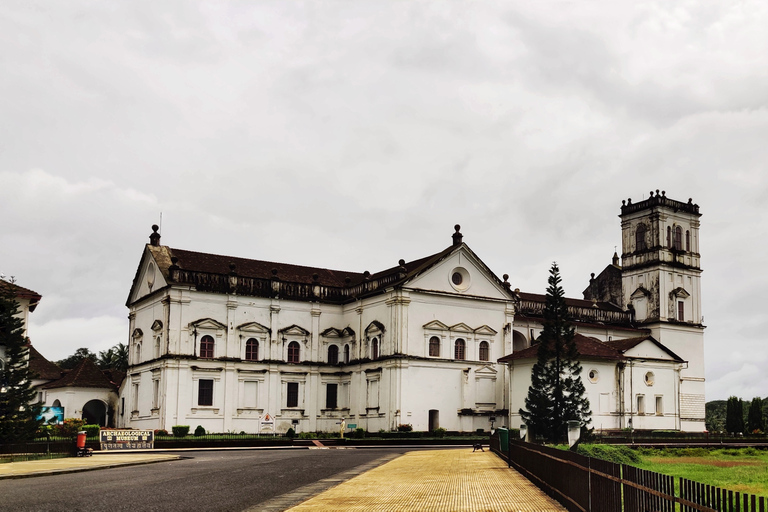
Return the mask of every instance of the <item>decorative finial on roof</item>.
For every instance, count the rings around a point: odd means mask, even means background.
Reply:
[[[652,189],[649,194],[651,199],[652,198],[654,197],[654,193]]]
[[[619,257],[617,253],[618,252],[614,252],[612,263],[615,266],[619,266]]]
[[[365,271],[364,271],[363,275],[366,280],[370,279],[370,275],[371,275],[369,271],[367,270]]]
[[[398,262],[399,266],[404,266],[405,264],[405,260],[400,258]]]
[[[659,189],[656,189],[656,195],[658,198],[659,194]]]
[[[161,236],[158,232],[159,228],[159,226],[153,223],[152,227],[153,233],[149,236],[150,240],[150,245],[155,246],[159,246],[160,244],[160,240]]]
[[[511,286],[512,285],[508,282],[509,276],[508,274],[503,274],[503,284],[508,290]]]
[[[664,190],[662,190],[662,193],[661,191],[663,197],[666,197],[666,194]]]
[[[461,244],[462,242],[463,236],[460,231],[461,227],[458,223],[454,226],[455,232],[452,236],[453,240],[453,246],[457,246]]]

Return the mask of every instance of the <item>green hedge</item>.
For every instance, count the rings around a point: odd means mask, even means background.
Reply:
[[[191,427],[188,425],[175,425],[177,426],[172,426],[172,430],[174,437],[177,437],[182,438],[187,436]]]

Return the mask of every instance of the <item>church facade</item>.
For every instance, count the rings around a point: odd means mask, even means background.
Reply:
[[[121,389],[118,424],[124,427],[169,429],[174,425],[200,425],[212,432],[256,432],[268,430],[337,431],[342,420],[374,433],[408,423],[416,430],[472,431],[502,424],[518,425],[517,413],[528,387],[524,370],[541,327],[544,296],[512,290],[506,274],[499,279],[464,242],[458,225],[450,246],[440,252],[375,273],[348,272],[201,253],[163,246],[155,225],[145,248],[127,301],[130,323],[130,369]],[[699,291],[686,277],[699,277],[692,264],[679,285],[667,290],[667,249],[659,248],[653,233],[664,233],[668,220],[657,220],[657,204],[622,206],[623,239],[631,243],[638,224],[646,225],[644,250],[624,245],[624,268],[616,262],[591,281],[583,299],[569,299],[569,310],[585,347],[592,347],[595,375],[599,374],[589,398],[602,406],[599,418],[602,428],[668,428],[703,430],[703,338],[694,311],[700,312]],[[647,402],[669,404],[650,415],[636,411],[635,378],[644,378],[643,365],[653,368],[653,385],[663,395],[660,403],[651,392]],[[683,320],[671,320],[660,296],[670,293],[684,301]],[[685,205],[657,194],[656,202]],[[693,263],[693,249],[685,256]],[[698,223],[694,239],[698,248]]]

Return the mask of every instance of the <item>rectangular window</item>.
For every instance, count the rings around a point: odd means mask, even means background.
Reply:
[[[153,380],[153,409],[158,409],[159,407],[159,380]]]
[[[298,407],[299,384],[295,382],[288,382],[287,385],[287,394],[286,407]]]
[[[133,411],[138,412],[139,410],[139,383],[134,383],[133,386],[133,391],[132,402]]]
[[[338,395],[338,391],[337,384],[330,384],[330,383],[326,385],[326,408],[333,409],[337,408],[338,403],[337,399]]]
[[[663,410],[663,397],[657,395],[656,400],[656,415],[663,415],[664,411]]]
[[[644,415],[645,413],[645,408],[644,395],[637,395],[637,414],[640,415]]]
[[[200,379],[198,382],[198,406],[213,406],[213,387],[214,381],[210,379]]]
[[[678,316],[677,320],[680,321],[684,321],[684,302],[682,301],[678,301]]]
[[[379,394],[378,390],[379,380],[368,380],[367,383],[367,408],[375,408],[379,407]]]

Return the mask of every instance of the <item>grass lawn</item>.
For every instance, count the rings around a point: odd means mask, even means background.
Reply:
[[[730,490],[763,496],[768,496],[768,450],[747,449],[720,449],[716,450],[694,449],[642,450],[642,462],[633,464],[643,469],[677,477],[681,477]]]

